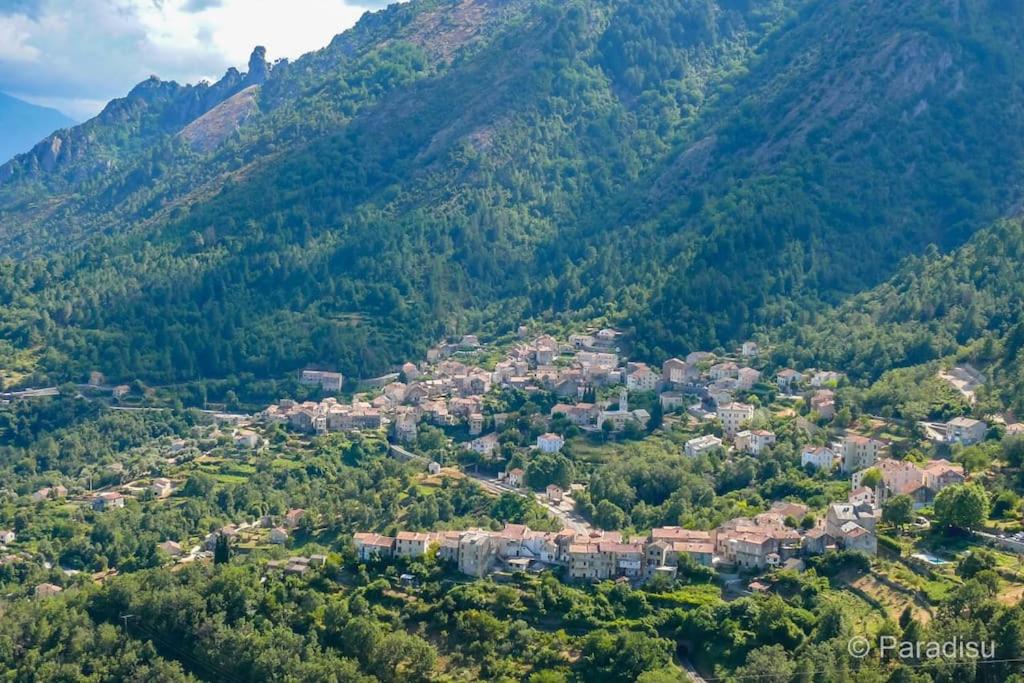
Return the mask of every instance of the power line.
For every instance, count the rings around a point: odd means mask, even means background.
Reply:
[[[232,672],[225,669],[206,657],[201,658],[198,653],[187,651],[169,641],[152,629],[143,624],[140,619],[135,622],[137,631],[150,640],[155,641],[166,650],[170,650],[183,660],[189,661],[197,668],[202,669],[220,676],[220,680],[232,682],[244,683],[244,681]],[[134,618],[138,615],[119,615],[125,623],[126,635],[128,618]]]

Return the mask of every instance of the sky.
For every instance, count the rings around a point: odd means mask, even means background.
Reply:
[[[97,114],[108,100],[125,95],[134,85],[152,75],[184,83],[218,79],[230,65],[244,71],[254,45],[266,46],[268,59],[292,58],[327,45],[333,36],[352,26],[365,11],[378,9],[395,0],[0,0],[0,91],[34,103],[56,108],[79,122]]]

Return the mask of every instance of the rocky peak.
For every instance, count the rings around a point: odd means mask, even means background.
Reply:
[[[251,55],[248,64],[248,72],[246,78],[246,85],[258,85],[264,83],[269,76],[272,68],[266,58],[266,48],[263,46],[256,46]]]

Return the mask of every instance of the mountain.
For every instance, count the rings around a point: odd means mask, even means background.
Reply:
[[[955,359],[972,363],[987,376],[996,405],[1008,405],[1017,411],[1024,410],[1024,325],[1020,303],[1024,294],[1024,279],[1019,276],[1019,265],[1024,256],[1024,220],[1019,217],[999,221],[978,231],[967,243],[945,254],[933,246],[919,256],[909,258],[891,279],[824,312],[811,323],[789,325],[779,337],[786,340],[778,351],[780,363],[804,364],[821,363],[845,369],[855,381],[874,382],[891,370],[922,371],[939,361]]]
[[[43,137],[58,129],[73,127],[76,122],[54,109],[31,104],[0,92],[0,129],[4,132],[0,137],[0,162],[5,162],[16,155],[29,149]]]
[[[64,380],[98,367],[112,377],[171,382],[238,375],[276,376],[314,362],[360,376],[381,372],[446,333],[510,330],[525,317],[618,319],[635,333],[638,352],[652,360],[813,319],[850,296],[882,283],[929,244],[946,253],[1019,206],[1024,119],[1021,37],[1002,28],[1024,14],[1017,4],[994,0],[891,1],[753,0],[550,1],[544,0],[421,0],[370,14],[318,52],[270,66],[258,49],[246,74],[231,71],[218,84],[191,86],[149,80],[85,125],[52,136],[0,169],[0,250],[9,258],[0,269],[0,356],[9,371]]]

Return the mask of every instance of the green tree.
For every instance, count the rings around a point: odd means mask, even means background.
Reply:
[[[904,526],[913,521],[914,505],[913,499],[907,495],[902,494],[893,497],[886,501],[882,507],[882,520],[899,530]]]
[[[651,408],[650,415],[647,424],[647,431],[653,431],[661,427],[663,423],[664,413],[662,405],[660,400],[655,400]]]
[[[380,680],[389,683],[397,683],[401,681],[424,681],[428,679],[437,659],[437,653],[433,646],[422,638],[399,631],[385,636],[368,655],[369,667]]]
[[[781,645],[771,645],[757,648],[751,651],[748,655],[745,664],[737,669],[736,674],[738,680],[755,680],[761,683],[790,683],[796,669],[796,664]]]
[[[660,669],[667,665],[671,659],[672,646],[671,642],[660,638],[655,638],[636,632],[623,632],[613,635],[604,630],[589,634],[584,641],[578,666],[579,672],[583,680],[631,683],[639,678],[645,672]]]
[[[974,578],[978,574],[983,571],[995,569],[999,563],[996,555],[992,550],[980,547],[971,550],[959,563],[957,569],[957,574],[966,579]]]
[[[228,537],[224,534],[218,534],[215,544],[213,559],[215,564],[223,564],[229,562],[231,555],[231,550]]]
[[[882,476],[880,471],[876,468],[869,468],[863,475],[861,481],[861,486],[871,489],[876,489],[882,481]]]
[[[943,527],[969,530],[979,528],[988,520],[989,502],[987,494],[983,488],[975,482],[967,484],[950,486],[940,491],[934,502],[934,509],[937,522]]]
[[[623,528],[627,522],[627,514],[618,506],[606,498],[597,503],[594,517],[594,521],[597,526],[606,530],[615,530]]]

